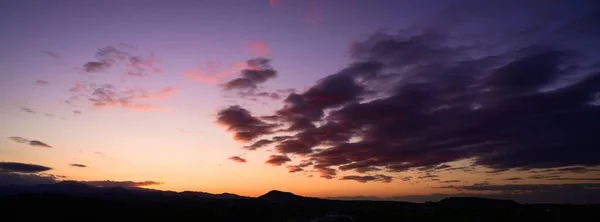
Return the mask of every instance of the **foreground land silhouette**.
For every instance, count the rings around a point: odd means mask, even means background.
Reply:
[[[255,198],[226,193],[220,194],[213,194],[201,192],[180,192],[162,191],[139,188],[127,188],[115,187],[107,188],[95,187],[75,182],[62,182],[54,184],[21,186],[8,186],[0,187],[0,206],[2,217],[11,221],[51,220],[68,221],[198,221],[462,221],[600,221],[600,205],[520,204],[514,201],[464,197],[448,198],[438,202],[418,203],[383,201],[353,201],[331,200],[299,196],[292,193],[274,190]]]

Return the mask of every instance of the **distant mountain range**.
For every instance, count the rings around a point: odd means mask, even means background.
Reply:
[[[164,191],[142,188],[116,187],[98,187],[77,182],[61,182],[53,184],[0,186],[0,207],[3,218],[16,218],[21,221],[38,221],[41,214],[45,220],[70,221],[186,221],[190,220],[227,222],[254,221],[266,222],[287,221],[299,222],[312,221],[425,221],[460,221],[464,222],[479,221],[528,221],[591,221],[587,218],[597,217],[599,205],[520,204],[510,200],[500,200],[470,197],[454,197],[444,199],[438,202],[418,203],[391,201],[335,200],[301,196],[288,192],[273,190],[258,197],[247,197],[229,193],[214,194],[210,193],[186,191],[182,192]]]
[[[55,194],[111,200],[143,200],[166,201],[193,201],[246,200],[257,200],[265,202],[280,203],[301,203],[305,202],[316,203],[349,202],[340,200],[331,200],[312,197],[307,197],[301,196],[288,192],[273,190],[265,194],[255,198],[229,193],[214,194],[205,192],[185,191],[181,192],[167,191],[143,188],[131,187],[98,187],[73,181],[65,181],[52,184],[26,185],[14,185],[0,186],[0,196],[31,194]],[[464,206],[475,205],[473,206],[488,205],[496,206],[501,205],[514,205],[519,203],[509,200],[499,200],[469,197],[455,197],[442,200],[437,203],[441,205]],[[404,204],[413,204],[405,202]]]

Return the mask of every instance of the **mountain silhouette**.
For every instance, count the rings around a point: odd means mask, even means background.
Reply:
[[[203,192],[186,191],[182,192],[166,191],[135,187],[121,187],[117,186],[109,187],[98,187],[74,181],[64,181],[51,184],[27,185],[16,185],[0,186],[0,195],[33,194],[45,194],[49,193],[76,196],[90,197],[102,199],[114,199],[118,200],[131,199],[154,200],[183,200],[206,199],[217,199],[221,200],[230,199],[247,199],[248,197],[228,193],[214,194]]]

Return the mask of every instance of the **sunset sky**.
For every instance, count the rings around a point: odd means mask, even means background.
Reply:
[[[187,190],[257,196],[275,189],[308,196],[360,199],[391,199],[420,201],[465,194],[510,198],[522,201],[599,202],[600,178],[600,6],[596,0],[563,1],[559,0],[499,1],[454,0],[212,0],[136,1],[25,0],[0,2],[0,184],[28,184],[66,180],[180,191]]]

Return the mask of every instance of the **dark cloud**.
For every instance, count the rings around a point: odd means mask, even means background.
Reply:
[[[359,182],[364,183],[372,181],[382,182],[385,183],[391,183],[393,178],[389,176],[378,174],[379,175],[368,176],[364,176],[352,175],[344,176],[339,180],[354,180]]]
[[[71,164],[69,165],[73,167],[86,168],[87,166],[88,165],[81,164]]]
[[[516,181],[523,180],[523,178],[519,177],[514,177],[510,178],[507,178],[503,180],[510,181]]]
[[[283,125],[281,130],[260,130],[252,135],[264,135],[277,132],[294,133],[292,137],[273,143],[278,152],[285,154],[299,154],[299,158],[312,160],[315,171],[325,178],[334,178],[336,170],[363,172],[399,172],[413,169],[420,171],[451,170],[449,162],[470,159],[475,161],[471,167],[488,167],[489,173],[498,174],[512,169],[529,170],[563,167],[591,167],[600,165],[599,154],[600,138],[593,133],[600,131],[600,106],[592,102],[600,89],[600,72],[588,67],[599,62],[598,56],[586,54],[587,47],[558,41],[556,26],[548,25],[534,34],[522,33],[520,28],[497,30],[495,38],[475,39],[435,27],[408,30],[396,34],[376,33],[367,39],[352,46],[351,54],[354,61],[345,68],[321,79],[304,92],[291,94],[284,99],[284,107],[263,118]],[[583,36],[570,35],[570,43]],[[588,26],[591,22],[577,22]],[[427,179],[438,180],[431,175]]]
[[[35,140],[31,140],[30,142],[29,140],[29,145],[34,146],[48,148],[52,148],[51,146],[43,142]]]
[[[247,61],[247,68],[241,71],[241,77],[232,80],[221,85],[222,88],[226,90],[254,90],[258,88],[258,84],[264,83],[268,80],[277,77],[277,72],[270,65],[270,60],[263,58],[256,58]]]
[[[462,181],[460,180],[448,180],[444,181],[440,181],[440,183],[458,183]]]
[[[219,111],[217,115],[217,122],[227,127],[227,130],[235,133],[234,139],[244,141],[249,141],[259,137],[263,135],[271,134],[276,125],[267,123],[251,115],[249,111],[238,106],[232,106]]]
[[[107,71],[112,67],[118,64],[123,64],[127,68],[123,74],[133,76],[146,76],[152,73],[160,72],[161,70],[155,66],[158,60],[155,54],[153,53],[146,57],[136,56],[112,46],[107,46],[109,47],[100,48],[95,55],[96,60],[88,62],[83,65],[84,70],[89,73],[93,73]]]
[[[49,82],[45,80],[39,79],[40,80],[36,80],[35,83],[38,85],[47,85],[51,84]]]
[[[31,146],[41,147],[46,148],[51,148],[53,147],[43,142],[35,140],[31,140],[21,137],[8,137],[8,139],[10,139],[18,143],[25,143],[30,145]]]
[[[21,110],[25,112],[34,114],[37,112],[29,108],[25,107],[21,107]]]
[[[232,156],[227,159],[231,160],[235,162],[244,163],[248,162],[245,160],[247,159],[242,158],[238,156]]]
[[[283,155],[271,155],[267,161],[264,163],[270,164],[276,166],[280,166],[288,162],[292,160],[287,156]]]
[[[60,57],[60,55],[58,53],[50,51],[44,51],[43,53],[55,59],[59,59]]]
[[[0,171],[5,171],[17,173],[37,173],[47,171],[52,169],[52,168],[40,165],[23,163],[13,162],[0,162]]]
[[[593,169],[585,167],[577,166],[572,166],[574,167],[569,167],[558,169],[557,171],[563,172],[576,173],[585,173],[597,171],[600,171],[599,169]]]
[[[104,71],[110,67],[110,64],[105,62],[92,61],[84,64],[83,67],[85,71],[91,73]]]
[[[153,181],[143,181],[139,182],[131,181],[117,181],[106,180],[102,181],[76,181],[78,182],[98,187],[140,187],[149,186],[160,185],[164,183]]]
[[[51,184],[57,182],[57,176],[51,175],[41,174],[25,173],[5,172],[0,169],[0,186],[11,185],[28,185],[47,184]]]

